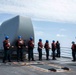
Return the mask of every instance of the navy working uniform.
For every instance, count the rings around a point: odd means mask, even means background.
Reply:
[[[57,55],[57,57],[60,57],[60,44],[58,40],[56,43]]]
[[[38,50],[39,56],[39,60],[42,60],[42,47],[43,49],[42,39],[39,39],[38,46]]]
[[[29,62],[31,58],[33,62],[34,61],[34,57],[33,53],[34,45],[33,37],[30,37],[30,39],[28,43],[28,58]]]
[[[56,60],[55,55],[56,45],[54,39],[51,45],[52,49],[52,60]]]
[[[7,59],[10,63],[11,61],[11,57],[10,44],[9,38],[10,37],[6,36],[4,41],[3,42],[4,52],[3,63],[7,62],[6,61]]]
[[[20,37],[22,36],[18,36],[18,39],[16,43],[17,51],[17,61],[21,60],[22,62],[23,60],[23,52],[24,40]]]
[[[71,46],[72,51],[72,55],[73,59],[72,61],[76,61],[76,45],[73,41],[72,43],[72,48]]]
[[[44,46],[44,47],[46,51],[46,60],[49,60],[49,49],[50,49],[48,40],[46,40],[46,42]]]

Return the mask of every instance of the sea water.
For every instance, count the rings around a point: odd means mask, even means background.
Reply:
[[[65,57],[69,57],[72,58],[72,50],[69,48],[64,48],[64,47],[60,49],[61,55],[61,56]],[[45,49],[43,47],[42,52],[42,54],[46,55]],[[34,48],[34,53],[38,53],[38,52],[37,48]],[[50,56],[52,54],[52,50],[50,48],[49,52]],[[58,52],[56,51],[55,51],[56,53]]]

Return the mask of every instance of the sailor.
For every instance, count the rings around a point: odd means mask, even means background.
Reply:
[[[72,54],[73,60],[71,61],[76,61],[76,45],[74,41],[73,40],[71,48],[72,50]]]
[[[57,56],[58,57],[60,57],[60,44],[58,40],[56,43],[56,44]]]
[[[44,47],[46,51],[46,60],[49,60],[49,48],[50,50],[49,41],[47,39],[46,42],[44,46]]]
[[[42,39],[39,39],[38,46],[38,50],[39,56],[39,60],[42,60],[42,47],[43,49]]]
[[[28,59],[30,62],[31,58],[33,62],[34,60],[34,53],[33,55],[34,44],[33,37],[30,37],[30,39],[28,43]]]
[[[18,61],[23,61],[23,51],[24,41],[21,36],[18,36],[18,40],[16,41],[17,53],[17,61],[20,62]]]
[[[11,54],[10,45],[9,36],[5,36],[5,40],[3,42],[4,52],[3,63],[7,62],[6,61],[7,59],[10,63],[11,61]]]
[[[53,40],[51,45],[52,49],[52,60],[56,60],[55,55],[56,45],[54,40]]]

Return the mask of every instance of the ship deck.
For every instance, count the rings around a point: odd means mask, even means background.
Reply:
[[[38,61],[38,57],[35,53],[35,61],[30,61],[29,63],[29,61],[25,59],[25,61],[23,62],[16,62],[16,60],[12,60],[12,62],[2,63],[2,61],[0,58],[0,75],[76,75],[76,62],[72,62],[71,60],[73,59],[69,58],[64,58],[66,57],[57,58],[57,60],[51,60],[51,58],[50,56],[50,60],[46,60],[44,56],[42,61]]]

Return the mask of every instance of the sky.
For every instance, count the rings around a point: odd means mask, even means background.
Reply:
[[[0,24],[6,20],[16,16],[17,15],[26,16],[24,17],[29,17],[31,18],[34,29],[35,35],[35,44],[37,45],[38,40],[40,39],[44,40],[43,41],[44,44],[46,40],[49,40],[49,43],[53,42],[51,41],[53,40],[57,41],[58,39],[60,42],[62,47],[69,47],[71,46],[71,42],[74,41],[76,41],[76,37],[75,39],[76,35],[76,0],[0,0]]]

